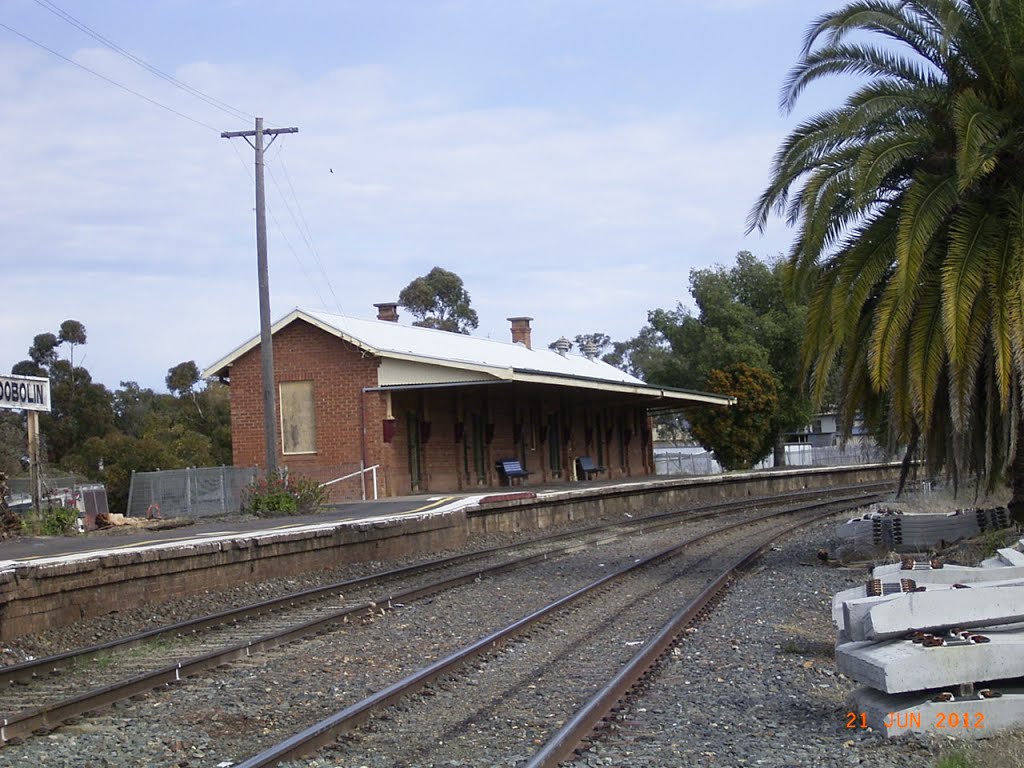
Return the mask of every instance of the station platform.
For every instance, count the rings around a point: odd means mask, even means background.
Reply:
[[[280,531],[304,527],[368,520],[387,519],[433,511],[449,511],[460,506],[473,503],[474,495],[467,494],[456,496],[415,496],[373,501],[332,504],[315,514],[259,518],[242,516],[190,520],[179,518],[157,521],[151,529],[123,526],[91,531],[79,535],[55,536],[16,537],[0,541],[0,571],[15,563],[156,545],[179,544],[184,545],[217,537],[245,536],[264,531]]]
[[[842,467],[800,468],[699,477],[673,477],[490,489],[483,493],[410,497],[335,505],[319,514],[298,517],[202,521],[184,528],[123,532],[97,532],[71,537],[16,538],[0,542],[0,641],[63,625],[113,611],[124,605],[155,604],[182,596],[226,588],[243,581],[256,581],[333,568],[340,564],[371,560],[394,560],[465,547],[476,534],[541,530],[564,524],[621,516],[634,517],[709,503],[797,491],[896,482],[899,464],[873,464]]]

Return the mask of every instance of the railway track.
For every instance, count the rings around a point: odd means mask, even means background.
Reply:
[[[300,760],[331,744],[323,754],[330,764],[362,764],[392,760],[405,765],[461,765],[465,755],[474,755],[475,764],[520,764],[540,745],[529,766],[553,766],[573,751],[671,642],[737,571],[779,536],[836,512],[812,513],[795,523],[780,516],[732,525],[729,532],[747,528],[743,535],[722,543],[723,531],[696,537],[625,566],[480,639],[238,764],[238,768],[264,768]],[[379,719],[369,733],[334,744],[376,712]],[[410,696],[425,687],[429,696],[407,703]],[[561,714],[579,707],[580,711],[564,723]],[[466,693],[487,684],[490,694]],[[426,706],[431,714],[407,713]],[[655,626],[650,638],[644,637],[644,629]],[[632,647],[641,647],[641,652],[633,656]],[[416,727],[429,720],[431,728]]]
[[[250,658],[254,653],[323,631],[328,627],[383,610],[387,603],[397,604],[543,561],[598,543],[606,543],[633,533],[678,525],[681,519],[692,521],[720,516],[739,505],[718,505],[712,509],[654,516],[622,525],[604,526],[480,552],[335,585],[153,631],[72,654],[3,670],[8,680],[4,706],[14,713],[5,718],[3,740],[23,738],[35,730],[50,728],[75,715],[233,660]],[[388,587],[374,599],[355,599],[352,595],[359,589],[366,589]],[[865,504],[864,493],[845,490],[845,503]],[[458,572],[423,584],[424,574],[441,570]],[[74,679],[82,680],[85,690],[75,689]],[[12,695],[20,704],[10,707]]]

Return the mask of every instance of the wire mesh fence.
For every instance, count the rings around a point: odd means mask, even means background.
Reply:
[[[59,474],[48,472],[43,472],[40,477],[40,485],[41,495],[45,496],[49,493],[61,489],[68,489],[91,483],[80,476],[69,474]],[[8,478],[8,484],[9,490],[12,495],[32,497],[32,482],[30,477],[22,477]]]
[[[849,444],[845,447],[835,446],[815,446],[804,444],[786,445],[786,466],[834,466],[875,463],[891,460],[891,456],[880,447],[870,443],[862,443],[858,445]],[[770,457],[755,467],[760,469],[775,466]]]
[[[786,445],[786,466],[837,466],[883,462],[891,459],[882,448],[872,444],[849,445],[844,448],[837,446],[815,446],[803,444]],[[697,447],[684,446],[655,448],[655,470],[657,475],[695,475],[716,474],[723,471],[712,453]],[[753,467],[757,469],[768,469],[774,466],[774,458],[770,456]]]
[[[237,513],[241,507],[243,491],[257,479],[256,467],[216,467],[212,468],[192,468],[146,472],[133,472],[126,515],[136,517],[188,517],[192,518],[213,517]]]
[[[689,452],[655,449],[655,474],[660,475],[701,475],[716,474],[722,471],[720,466],[711,453],[706,451],[699,451]]]
[[[103,485],[74,475],[42,473],[39,480],[39,493],[41,505],[75,507],[91,515],[107,511],[106,491]],[[9,491],[8,504],[13,509],[23,509],[31,506],[33,497],[32,481],[29,477],[8,478],[7,482]]]
[[[257,467],[216,467],[167,470],[147,472],[133,472],[129,494],[127,515],[138,517],[176,517],[199,518],[224,516],[238,514],[241,510],[246,490],[264,475]],[[350,501],[377,497],[378,486],[384,479],[372,467],[364,471],[358,462],[345,465],[305,467],[292,473],[313,480],[326,486],[328,502]],[[288,474],[290,470],[286,466],[281,468],[281,473]]]
[[[73,475],[42,473],[39,479],[39,504],[42,509],[59,507],[77,509],[85,527],[90,528],[94,525],[97,515],[109,513],[109,509],[106,489],[104,485]],[[31,478],[27,477],[8,478],[6,503],[11,510],[24,513],[33,508],[33,491]]]

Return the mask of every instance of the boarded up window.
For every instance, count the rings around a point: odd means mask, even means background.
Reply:
[[[315,411],[312,380],[311,381],[285,382],[280,385],[281,416],[283,447],[283,454],[312,453],[316,451]]]

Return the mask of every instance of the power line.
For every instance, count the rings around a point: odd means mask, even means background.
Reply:
[[[38,5],[134,63],[183,91],[238,119],[248,121],[254,120],[255,116],[202,92],[190,85],[166,73],[125,49],[116,43],[90,27],[48,0],[34,0]]]
[[[284,152],[283,148],[278,151],[276,156],[279,161],[289,189],[297,207],[301,224],[296,220],[278,184],[276,177],[271,169],[271,177],[288,210],[307,246],[312,254],[332,296],[340,314],[344,314],[343,310],[334,289],[329,275],[323,263],[319,253],[313,241],[312,231],[304,214],[303,208],[291,180],[284,158]]]
[[[307,267],[286,235],[284,230],[275,214],[273,207],[268,205],[267,210],[278,232],[281,236],[306,279],[310,284],[321,306],[326,307],[327,305],[319,291],[316,281],[314,281]],[[246,173],[250,181],[255,181],[251,168],[242,157],[236,145],[233,141],[231,145],[238,159]]]
[[[101,79],[108,83],[149,103],[207,129],[220,134],[220,130],[213,126],[192,117],[153,99],[79,63],[0,21],[0,26],[19,37],[72,65]]]

